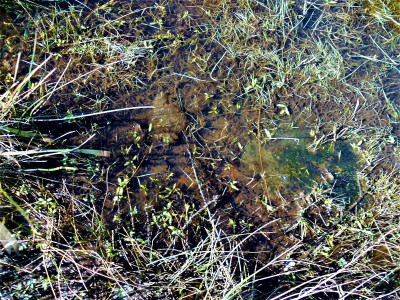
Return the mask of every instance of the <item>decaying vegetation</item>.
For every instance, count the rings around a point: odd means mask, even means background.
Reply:
[[[311,1],[267,0],[214,1],[210,0],[118,1],[0,1],[0,171],[0,238],[5,250],[0,253],[0,298],[31,299],[61,298],[66,299],[233,299],[399,299],[400,253],[399,102],[400,56],[399,48],[400,10],[398,1],[382,0]]]

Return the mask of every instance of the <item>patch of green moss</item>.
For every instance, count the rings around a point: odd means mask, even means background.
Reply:
[[[358,158],[349,142],[343,141],[330,142],[325,144],[315,151],[310,150],[313,141],[307,129],[291,129],[289,130],[278,130],[273,137],[266,142],[261,144],[261,148],[259,150],[259,144],[257,139],[251,140],[245,148],[245,152],[242,157],[242,166],[245,172],[249,173],[264,173],[270,188],[275,189],[284,187],[285,189],[295,193],[300,190],[308,192],[317,184],[323,184],[332,188],[333,195],[341,205],[347,205],[354,199],[358,197],[359,189],[357,178]]]

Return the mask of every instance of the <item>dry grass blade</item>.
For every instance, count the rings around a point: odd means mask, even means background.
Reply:
[[[7,101],[1,105],[3,106],[1,117],[0,115],[0,120],[4,120],[4,119],[15,104],[22,100],[19,96],[22,91],[22,89],[37,72],[42,69],[45,64],[53,57],[50,54],[46,59],[24,78],[19,84],[15,83],[11,86],[11,90],[7,91],[0,96],[0,102],[7,98]],[[54,69],[42,79],[39,84],[30,89],[24,96],[24,99],[29,96],[32,92],[45,82],[45,80],[57,69]]]

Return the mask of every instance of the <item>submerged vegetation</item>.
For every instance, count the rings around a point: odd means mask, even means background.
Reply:
[[[257,0],[221,1],[206,0],[120,1],[17,1],[17,6],[6,0],[0,1],[0,238],[5,250],[0,252],[0,298],[131,299],[169,298],[174,299],[398,299],[400,295],[400,208],[399,148],[400,63],[399,40],[400,8],[397,1],[370,0],[322,1]]]
[[[259,173],[263,173],[267,178],[269,188],[277,188],[284,186],[285,190],[292,190],[295,195],[300,191],[309,192],[317,182],[327,186],[331,188],[331,193],[337,202],[345,206],[350,204],[351,200],[356,200],[359,196],[359,190],[356,172],[359,159],[349,143],[338,141],[315,147],[315,143],[307,130],[296,128],[292,128],[291,130],[279,131],[267,139],[267,143],[263,145],[256,139],[249,141],[245,148],[241,159],[243,167],[241,169],[243,173],[248,172],[249,176]],[[312,129],[310,134],[313,135]],[[333,194],[337,194],[336,198]]]

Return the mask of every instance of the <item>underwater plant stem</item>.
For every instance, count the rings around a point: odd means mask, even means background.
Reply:
[[[260,140],[261,134],[260,127],[261,113],[261,109],[259,109],[257,127],[257,133],[258,149],[259,159],[261,168],[263,183],[264,181],[265,193],[267,197],[267,201],[271,200],[270,199],[270,195],[269,194],[267,181],[266,181],[264,168],[261,150],[261,138]]]
[[[208,205],[205,205],[208,203],[202,190],[202,188],[199,180],[197,174],[195,167],[194,161],[191,154],[189,149],[186,149],[190,159],[192,167],[194,174],[199,190],[200,193],[203,200],[203,206],[206,206],[208,215],[211,216],[211,214],[208,208]]]
[[[19,68],[20,61],[22,52],[20,51],[18,54],[17,59],[16,66],[15,64],[14,72],[13,83],[15,83],[17,79],[17,76]]]
[[[29,75],[32,71],[32,66],[33,68],[36,53],[37,43],[37,32],[39,31],[35,30],[34,42],[32,56],[29,68],[29,73],[28,73]],[[28,86],[30,90],[31,87],[31,82],[29,79]]]
[[[78,153],[92,155],[106,157],[110,157],[111,153],[112,152],[104,150],[88,149],[81,149],[76,148],[72,149],[54,149],[34,150],[16,151],[12,151],[0,152],[0,157],[3,156],[7,157],[10,156],[23,156],[35,154],[44,154],[46,155],[41,155],[41,157],[46,156],[62,154],[68,154],[74,152],[74,153]]]
[[[155,107],[151,105],[149,106],[127,107],[127,108],[116,109],[105,111],[87,114],[75,116],[59,118],[49,119],[32,119],[33,121],[40,122],[46,122],[59,121],[63,121],[75,119],[88,117],[95,116],[99,115],[112,113],[116,112],[129,110],[146,109],[152,109]]]

